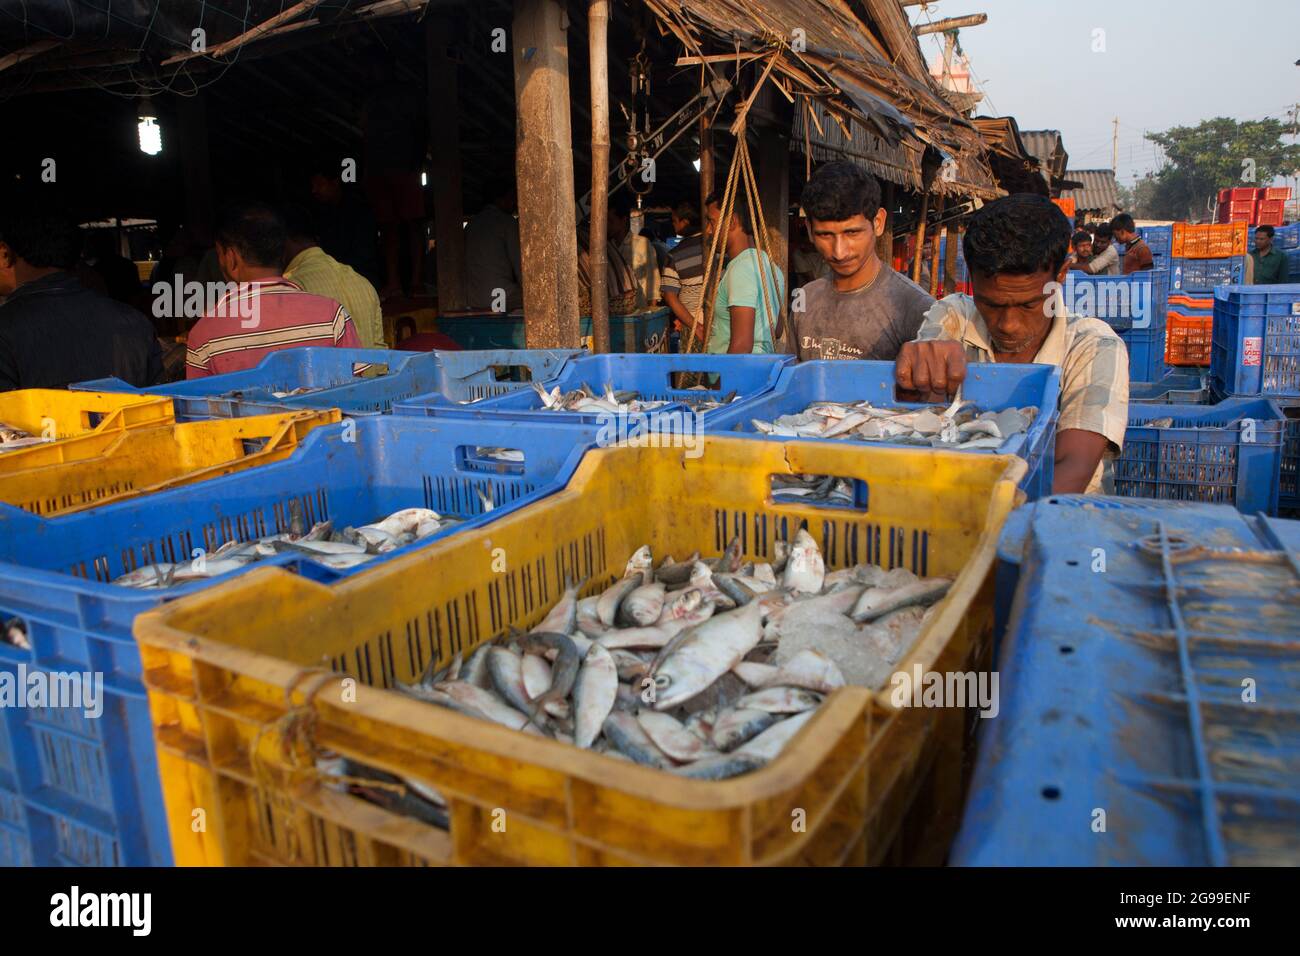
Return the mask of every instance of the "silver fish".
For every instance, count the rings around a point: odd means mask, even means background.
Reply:
[[[657,621],[662,612],[666,595],[666,586],[661,583],[651,583],[640,586],[629,593],[620,603],[616,616],[617,623],[625,627],[648,626]]]
[[[590,748],[600,733],[618,695],[619,685],[617,667],[609,651],[597,644],[593,644],[585,657],[574,688],[575,721],[574,744],[583,749]]]
[[[655,710],[668,710],[684,702],[702,691],[735,666],[762,638],[762,613],[757,601],[742,608],[716,616],[680,635],[685,638],[656,662],[654,674],[656,689]]]
[[[824,560],[815,541],[806,529],[800,528],[790,551],[790,556],[783,573],[782,582],[783,587],[799,592],[813,594],[819,593],[822,588],[825,572]]]
[[[712,745],[703,741],[684,727],[670,715],[654,711],[642,711],[637,718],[646,734],[662,752],[675,761],[680,762],[689,762],[714,756],[718,753]]]
[[[912,605],[927,606],[934,603],[944,596],[952,585],[952,580],[948,578],[931,578],[893,589],[879,588],[869,589],[863,593],[849,615],[855,622],[862,623],[873,621],[886,614]]]
[[[639,572],[636,576],[621,579],[609,587],[601,594],[597,607],[597,616],[601,623],[607,626],[614,626],[618,610],[624,599],[641,585],[641,578]]]
[[[749,741],[771,727],[778,719],[776,715],[764,710],[738,708],[726,710],[718,717],[711,730],[711,742],[719,751],[729,752]]]
[[[800,713],[817,707],[821,702],[821,695],[805,690],[789,687],[771,687],[746,695],[737,702],[738,707],[743,708],[761,710],[776,714]]]
[[[739,751],[693,762],[674,768],[671,772],[684,777],[701,780],[723,780],[756,770],[764,766],[767,761],[758,755]]]
[[[789,742],[817,711],[809,710],[775,724],[739,748],[738,753],[755,756],[767,761],[774,760]]]
[[[628,712],[615,710],[609,714],[603,726],[603,732],[618,751],[638,764],[663,769],[671,768],[672,764],[656,746],[646,733],[637,718]]]

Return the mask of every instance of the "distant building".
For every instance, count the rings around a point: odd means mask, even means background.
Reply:
[[[1059,198],[1063,189],[1074,188],[1082,184],[1068,180],[1066,172],[1068,157],[1060,131],[1054,130],[1020,130],[1020,136],[1028,152],[1038,159],[1040,172],[1045,181],[1051,198]]]
[[[1073,198],[1075,205],[1075,216],[1078,223],[1110,219],[1122,210],[1115,175],[1111,169],[1092,169],[1088,170],[1070,170],[1065,173],[1065,178],[1082,184],[1082,188],[1063,190],[1060,198]]]

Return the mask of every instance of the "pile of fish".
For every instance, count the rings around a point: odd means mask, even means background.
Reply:
[[[792,545],[780,542],[770,563],[744,563],[737,538],[718,559],[702,560],[698,553],[680,562],[668,556],[656,568],[648,545],[635,551],[622,577],[599,594],[579,599],[581,584],[571,584],[541,622],[527,633],[516,632],[482,645],[435,673],[434,661],[415,684],[395,683],[396,691],[429,704],[689,778],[715,781],[750,772],[773,760],[809,720],[827,695],[847,684],[879,689],[916,641],[933,606],[950,588],[950,578],[921,579],[906,569],[861,565],[828,573],[814,537],[800,529]],[[335,779],[329,785],[432,822],[445,817],[445,801],[428,785],[409,781],[409,792],[392,789],[396,778],[327,752],[316,762],[319,772]]]
[[[597,396],[585,382],[579,388],[564,394],[558,385],[548,391],[535,381],[532,386],[546,410],[599,414],[601,413],[623,415],[653,411],[675,403],[682,403],[701,413],[729,404],[739,398],[736,390],[717,398],[709,397],[713,392],[706,386],[695,386],[681,391],[699,391],[705,394],[698,400],[681,397],[671,400],[643,400],[637,390],[615,390],[606,382],[602,395]]]
[[[460,523],[462,519],[443,516],[427,508],[402,509],[372,524],[335,531],[331,521],[322,521],[304,532],[300,506],[291,509],[291,526],[289,531],[248,541],[232,540],[199,559],[174,563],[165,562],[143,566],[113,580],[112,584],[140,589],[157,589],[177,586],[191,581],[216,577],[269,557],[285,553],[300,554],[328,567],[341,570],[355,567],[412,542],[420,540]],[[485,510],[491,510],[491,502],[480,490],[479,494]]]
[[[966,450],[999,448],[1012,436],[1026,432],[1038,413],[1036,407],[1010,408],[999,411],[979,411],[972,402],[958,398],[949,406],[914,408],[873,406],[868,400],[855,403],[815,402],[800,412],[781,416],[772,421],[752,420],[754,429],[766,435],[796,438],[837,438]]]
[[[0,453],[24,447],[48,442],[54,439],[39,436],[35,436],[20,428],[0,422]]]

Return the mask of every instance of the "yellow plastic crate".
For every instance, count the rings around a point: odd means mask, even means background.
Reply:
[[[96,432],[0,456],[0,501],[46,517],[76,512],[119,500],[222,476],[286,458],[313,428],[342,420],[338,408]]]
[[[561,594],[566,576],[591,578],[585,592],[595,593],[620,576],[633,549],[648,542],[658,556],[722,549],[738,533],[747,557],[763,561],[804,522],[822,545],[828,568],[873,562],[959,578],[900,669],[965,670],[990,658],[995,544],[1026,467],[1019,458],[821,443],[773,443],[709,437],[699,458],[668,448],[611,448],[589,452],[565,490],[530,507],[328,587],[277,568],[264,568],[137,617],[134,630],[142,655],[175,860],[180,865],[421,865],[834,864],[879,862],[906,846],[910,859],[941,859],[957,825],[973,711],[892,707],[888,693],[850,687],[835,691],[780,757],[757,772],[717,783],[690,780],[444,711],[386,689],[419,674],[431,655],[443,662],[517,626],[534,626]],[[448,801],[450,830],[438,829],[319,785],[312,748],[326,748],[435,787]],[[826,472],[866,481],[869,511],[772,502],[769,475]]]
[[[20,428],[34,435],[52,437],[59,440],[85,435],[175,422],[171,398],[148,395],[72,391],[53,389],[25,389],[0,393],[0,423]],[[49,445],[22,448],[0,453],[0,460],[13,461]]]

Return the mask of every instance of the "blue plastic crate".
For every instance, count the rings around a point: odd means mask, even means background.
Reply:
[[[682,412],[703,398],[716,399],[735,390],[741,400],[771,391],[782,369],[794,361],[794,356],[778,354],[752,355],[726,355],[702,354],[638,355],[611,353],[571,359],[558,377],[543,384],[549,389],[559,387],[565,393],[585,384],[599,394],[607,383],[615,390],[635,390],[642,399],[671,402],[661,412]],[[609,417],[600,414],[544,411],[541,399],[534,389],[530,388],[478,402],[473,407],[451,406],[419,396],[398,406],[397,414],[471,417],[486,420],[542,421],[599,425]],[[685,372],[704,372],[717,377],[708,390],[674,388],[673,376]],[[710,425],[722,408],[705,413],[703,421]]]
[[[316,429],[290,458],[255,470],[47,520],[12,507],[0,507],[0,621],[16,617],[26,624],[33,651],[0,643],[0,667],[103,672],[104,716],[86,721],[79,711],[0,709],[0,733],[8,743],[0,758],[0,854],[5,853],[4,832],[27,838],[34,864],[168,865],[171,855],[140,658],[131,629],[135,616],[162,602],[191,594],[242,571],[161,591],[135,590],[107,583],[134,568],[160,561],[184,561],[233,539],[244,540],[288,530],[293,502],[300,503],[307,523],[330,519],[340,528],[368,523],[404,507],[421,506],[467,519],[464,524],[374,559],[356,572],[422,547],[444,535],[479,526],[561,489],[596,438],[597,429],[544,423],[495,423],[374,416]],[[304,555],[282,554],[247,566],[282,565],[318,581],[331,582],[349,573],[326,568]],[[504,463],[486,458],[478,451],[486,445],[521,449],[523,463]],[[27,824],[10,824],[4,793],[22,796]],[[495,505],[485,514],[480,491]]]
[[[1227,258],[1209,259],[1198,259],[1176,258],[1171,260],[1171,292],[1200,293],[1211,293],[1217,286],[1237,284],[1245,281],[1245,256],[1236,256]]]
[[[1143,382],[1131,381],[1129,388],[1129,403],[1184,404],[1205,404],[1210,398],[1206,378],[1201,369],[1182,369],[1168,374],[1160,381],[1152,382]]]
[[[1300,510],[1300,402],[1293,403],[1277,401],[1286,419],[1280,463],[1279,476],[1279,510]]]
[[[1291,597],[1300,585],[1300,555],[1280,553],[1283,540],[1300,541],[1300,524],[1245,516],[1223,506],[1157,503],[1079,496],[1055,496],[1020,509],[1022,548],[1000,549],[1000,560],[1019,563],[1020,579],[997,666],[1000,710],[995,719],[979,720],[979,755],[961,826],[949,862],[964,866],[1190,866],[1300,864],[1300,733],[1300,688],[1293,676],[1300,611]],[[1272,564],[1235,561],[1231,549],[1274,553]],[[1198,558],[1175,560],[1185,545],[1217,549]],[[1242,700],[1247,677],[1258,690],[1258,704]]]
[[[1069,271],[1061,292],[1067,309],[1072,314],[1103,319],[1116,330],[1164,328],[1169,282],[1169,271],[1159,269],[1133,273],[1127,276],[1091,275],[1077,271]]]
[[[1259,395],[1300,398],[1300,284],[1255,286],[1231,286],[1216,290],[1210,369],[1212,388],[1221,395]]]
[[[468,352],[428,352],[319,348],[298,348],[269,353],[254,369],[136,389],[115,378],[74,384],[77,390],[126,391],[173,396],[179,421],[273,413],[302,408],[338,408],[353,416],[388,412],[395,401],[419,394],[439,394],[449,402],[470,401],[504,392],[558,374],[569,356],[585,354],[580,350],[492,350]],[[317,389],[304,395],[277,397],[274,393],[291,391],[301,387]]]
[[[525,319],[519,314],[481,313],[438,317],[437,330],[450,337],[465,349],[525,349]],[[648,312],[610,316],[610,347],[612,352],[643,354],[661,353],[667,350],[669,320],[672,316],[668,309],[662,308]],[[592,333],[592,321],[589,315],[580,318],[580,332],[585,344],[590,345]]]
[[[1138,227],[1136,231],[1144,240],[1153,254],[1168,256],[1172,245],[1172,225],[1164,225],[1162,226],[1152,226]]]
[[[1114,463],[1115,494],[1120,497],[1231,504],[1246,513],[1277,513],[1278,479],[1284,423],[1281,411],[1274,402],[1264,399],[1233,399],[1211,406],[1132,404],[1122,452]],[[1168,427],[1154,427],[1148,423],[1169,417],[1174,423]]]
[[[1164,363],[1165,347],[1165,329],[1163,325],[1157,328],[1117,330],[1117,334],[1125,344],[1129,354],[1129,377],[1131,381],[1144,382],[1157,381],[1176,369]]]
[[[795,364],[783,369],[773,391],[714,412],[708,423],[713,434],[737,434],[760,440],[785,442],[790,439],[760,434],[752,425],[752,419],[771,420],[782,415],[796,413],[819,401],[846,402],[868,400],[876,404],[920,406],[895,400],[894,362],[878,361],[817,361]],[[1030,469],[1021,485],[1031,499],[1051,492],[1054,460],[1053,454],[1060,384],[1060,369],[1048,365],[973,363],[969,365],[961,396],[976,403],[983,410],[1000,410],[1010,407],[1036,406],[1041,411],[1026,434],[1011,437],[998,450],[975,450],[969,454],[1013,454],[1025,459]],[[853,442],[857,444],[881,446],[881,442]]]

